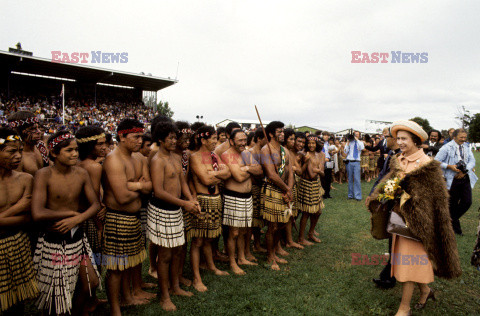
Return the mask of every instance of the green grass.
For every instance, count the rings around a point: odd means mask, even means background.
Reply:
[[[371,256],[375,254],[381,255],[388,251],[387,241],[376,241],[370,235],[370,217],[363,203],[347,199],[347,184],[337,185],[331,193],[334,198],[326,200],[326,207],[317,227],[323,243],[300,250],[289,250],[288,265],[281,265],[282,272],[270,271],[265,265],[265,255],[257,255],[260,265],[256,267],[246,267],[247,276],[218,277],[204,271],[202,277],[209,290],[205,293],[194,292],[194,296],[190,298],[176,297],[171,298],[178,309],[175,315],[328,315],[394,315],[401,300],[401,284],[390,290],[377,289],[371,279],[377,277],[383,265],[352,265],[351,253],[359,253]],[[480,272],[470,265],[470,258],[476,238],[476,229],[478,222],[478,216],[480,183],[473,189],[473,205],[461,220],[464,236],[457,239],[463,273],[460,278],[449,281],[437,278],[431,286],[437,293],[437,301],[429,303],[424,311],[414,314],[419,315],[480,315]],[[124,308],[123,315],[157,315],[168,314],[161,310],[157,300],[147,305]],[[370,190],[372,183],[362,183],[362,190],[364,197]],[[151,283],[155,281],[146,274],[148,260],[144,262],[144,278]],[[412,301],[412,307],[418,299],[419,293],[416,287]],[[222,269],[228,269],[227,264],[217,264]],[[191,277],[190,266],[187,264],[186,271]],[[98,316],[108,312],[105,308]],[[480,155],[476,154],[477,162],[480,161]]]

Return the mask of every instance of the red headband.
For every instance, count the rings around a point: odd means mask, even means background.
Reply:
[[[37,117],[30,117],[24,120],[17,120],[10,122],[9,123],[10,127],[12,128],[16,128],[24,125],[28,125],[32,124],[39,123],[39,121]]]
[[[69,139],[73,139],[75,138],[72,134],[68,133],[64,134],[63,134],[55,138],[48,143],[48,147],[50,151],[54,148],[59,144],[64,141]]]
[[[121,134],[138,133],[144,133],[144,128],[136,127],[134,128],[128,129],[117,131],[117,134]]]

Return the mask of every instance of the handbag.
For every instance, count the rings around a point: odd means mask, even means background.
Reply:
[[[410,239],[417,241],[421,241],[413,234],[408,226],[400,215],[394,211],[392,211],[390,215],[390,216],[387,227],[387,231],[392,234],[394,234]]]
[[[390,235],[387,231],[387,226],[389,218],[390,212],[387,204],[383,204],[377,201],[372,201],[370,206],[371,216],[371,234],[373,238],[380,240],[385,239],[389,239]]]

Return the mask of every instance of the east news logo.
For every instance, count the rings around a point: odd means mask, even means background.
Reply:
[[[370,54],[366,52],[356,51],[351,51],[352,58],[351,63],[414,63],[428,63],[428,52],[414,53],[398,51],[391,51],[391,55],[387,52],[374,52]]]
[[[76,52],[70,53],[58,51],[51,51],[52,57],[52,62],[65,63],[121,63],[128,63],[128,52],[116,53],[111,53],[99,51],[91,51],[91,54],[87,52]],[[89,61],[90,55],[91,59]]]

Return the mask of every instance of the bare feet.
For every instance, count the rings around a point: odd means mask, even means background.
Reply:
[[[238,265],[250,265],[254,266],[258,265],[257,263],[249,261],[250,260],[244,259],[238,259]],[[254,259],[256,260],[255,257]]]
[[[214,257],[212,258],[216,261],[225,262],[229,262],[229,259],[227,255],[220,252],[216,252]]]
[[[269,264],[271,269],[276,271],[280,271],[280,268],[275,259],[269,259],[271,260],[267,260],[267,264]]]
[[[287,264],[288,262],[288,261],[275,255],[275,261],[278,263],[283,264]]]
[[[200,263],[199,268],[203,270],[207,270],[207,266],[205,262],[201,262],[203,263]]]
[[[152,270],[151,267],[148,271],[148,274],[152,277],[156,279],[158,279],[158,274],[156,270]]]
[[[215,275],[220,276],[225,276],[230,274],[226,271],[222,271],[216,268],[216,269],[211,272],[214,272]]]
[[[318,232],[314,230],[314,234],[315,236],[319,236],[319,233]]]
[[[305,248],[301,245],[293,241],[286,244],[287,249],[288,248],[304,249]]]
[[[157,285],[153,283],[149,283],[143,282],[141,286],[142,289],[151,289],[156,287]]]
[[[309,235],[308,238],[313,241],[317,243],[321,243],[322,241],[320,239],[313,235]]]
[[[247,256],[246,254],[246,258],[247,260],[256,262],[257,260],[258,259],[251,254],[248,254]]]
[[[160,304],[163,310],[168,311],[176,311],[177,309],[176,307],[170,299],[165,299],[167,300],[160,301]]]
[[[192,284],[196,291],[197,290],[199,292],[205,292],[209,289],[201,282],[203,281],[199,281],[193,280],[193,282]]]
[[[234,264],[236,265],[231,265],[231,268],[234,274],[239,275],[245,275],[246,273],[245,271],[241,269],[238,265]]]
[[[193,293],[189,291],[186,291],[182,289],[179,287],[173,290],[173,292],[174,295],[189,297],[193,296]]]
[[[280,247],[278,247],[275,252],[277,253],[275,254],[278,254],[282,256],[288,256],[289,254],[289,253],[285,251],[285,250]]]
[[[135,299],[148,300],[150,300],[156,297],[156,294],[147,292],[142,290],[141,290],[134,292],[133,295]]]
[[[185,286],[190,287],[192,285],[192,281],[182,276],[180,276],[179,280],[180,284],[181,284]]]
[[[149,302],[150,301],[146,299],[142,299],[136,298],[135,297],[131,300],[123,300],[120,304],[120,306],[125,307],[123,306],[141,305],[148,304]]]
[[[267,251],[268,250],[260,246],[257,247],[254,247],[253,250],[255,252],[266,253]]]
[[[309,246],[313,245],[313,243],[308,241],[305,239],[301,240],[299,240],[298,243],[304,246]]]

